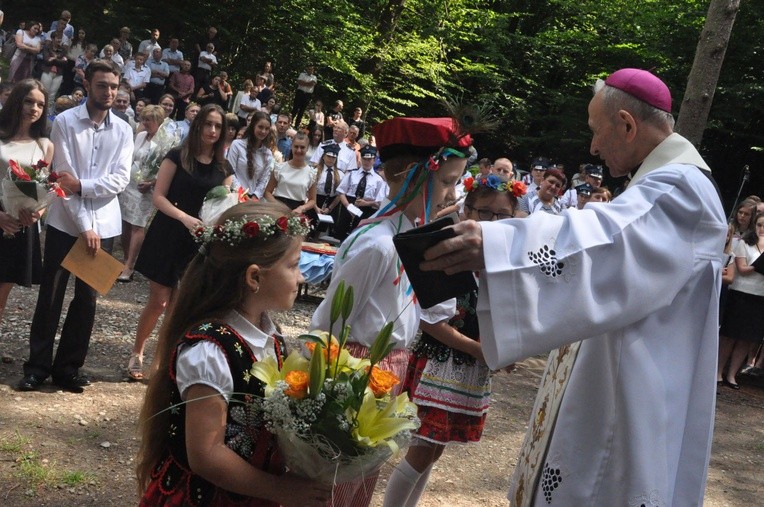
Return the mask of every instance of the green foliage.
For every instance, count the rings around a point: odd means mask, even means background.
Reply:
[[[73,25],[87,27],[90,39],[102,45],[124,24],[132,28],[135,45],[156,25],[164,36],[179,35],[187,55],[209,25],[215,25],[226,46],[220,66],[228,69],[234,86],[257,73],[266,59],[273,60],[279,101],[290,107],[296,77],[308,61],[317,63],[319,81],[315,95],[327,104],[339,98],[349,106],[361,105],[370,124],[393,115],[442,115],[441,96],[462,93],[467,101],[490,105],[502,124],[493,135],[478,136],[476,144],[481,154],[493,158],[507,155],[522,162],[539,153],[572,165],[587,161],[589,137],[585,114],[594,80],[624,66],[652,69],[669,84],[674,96],[674,114],[678,110],[710,0],[532,0],[370,0],[366,2],[303,0],[229,0],[157,3],[153,0],[74,0],[46,2],[31,0],[6,4],[6,29],[14,16],[24,18],[42,13],[52,20],[63,7],[74,12]],[[743,0],[711,114],[704,153],[723,160],[753,144],[762,145],[761,123],[764,95],[760,57],[764,35],[764,3],[758,0]]]

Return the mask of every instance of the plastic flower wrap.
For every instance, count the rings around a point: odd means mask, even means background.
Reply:
[[[170,150],[175,147],[180,145],[181,142],[179,129],[174,128],[174,122],[167,117],[160,126],[156,133],[151,140],[150,148],[139,164],[138,170],[133,173],[133,176],[137,182],[148,181],[155,179],[162,161]]]
[[[284,362],[281,371],[273,357],[253,364],[250,373],[264,383],[263,417],[269,430],[277,435],[281,452],[289,469],[297,474],[330,484],[344,482],[373,473],[411,439],[410,432],[419,426],[416,408],[405,393],[395,396],[391,394],[393,387],[401,381],[394,375],[375,366],[392,350],[391,336],[393,323],[389,323],[380,331],[366,358],[353,357],[345,347],[349,334],[349,326],[345,324],[353,305],[353,289],[341,282],[333,299],[329,331],[316,331],[301,336],[310,359],[305,359],[299,351],[293,351]],[[336,338],[332,333],[334,326],[341,318],[340,335]]]
[[[209,190],[204,199],[199,215],[200,220],[206,225],[211,225],[215,224],[222,213],[231,207],[241,202],[249,200],[241,187],[237,192],[232,192],[225,186],[219,185]]]
[[[15,218],[19,219],[19,210],[28,209],[35,211],[45,208],[57,197],[65,197],[65,193],[56,182],[58,176],[56,172],[49,171],[47,162],[41,160],[30,166],[22,166],[13,160],[9,160],[8,177],[2,180],[2,193],[1,198],[4,211]]]

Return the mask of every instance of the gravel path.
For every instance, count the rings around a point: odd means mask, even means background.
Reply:
[[[14,288],[4,322],[0,326],[0,426],[0,506],[125,506],[137,504],[134,458],[137,447],[136,424],[146,385],[128,381],[124,370],[132,344],[134,327],[148,291],[147,280],[137,275],[135,283],[116,286],[109,295],[100,299],[90,351],[84,370],[95,382],[81,395],[58,391],[48,383],[42,392],[18,393],[11,388],[21,375],[22,364],[28,353],[28,333],[37,293],[36,289]],[[494,378],[494,400],[481,443],[449,448],[434,469],[429,486],[421,505],[426,506],[505,506],[508,481],[524,432],[544,363],[542,358],[532,358],[521,363],[513,374],[498,373]],[[706,506],[758,505],[764,485],[764,425],[764,389],[746,385],[740,391],[722,390],[718,398],[716,434],[708,484]],[[293,311],[275,316],[287,336],[296,336],[307,329],[315,302],[299,300]],[[373,504],[380,507],[382,493],[392,465],[384,466]],[[150,362],[155,339],[150,339],[146,362]]]

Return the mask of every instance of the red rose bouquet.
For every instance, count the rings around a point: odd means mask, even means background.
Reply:
[[[15,218],[19,219],[19,210],[26,209],[37,211],[46,207],[57,197],[65,197],[65,192],[56,182],[58,178],[57,173],[48,169],[49,164],[43,160],[39,160],[36,164],[29,166],[22,166],[13,160],[9,160],[8,178],[3,179],[0,187],[2,192],[0,197],[4,211]]]

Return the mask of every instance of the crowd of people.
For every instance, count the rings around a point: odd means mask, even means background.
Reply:
[[[66,11],[44,31],[42,23],[30,20],[16,31],[7,80],[0,87],[0,180],[11,164],[51,163],[68,198],[53,200],[48,209],[23,209],[15,216],[0,210],[0,320],[13,285],[40,285],[20,391],[38,391],[48,377],[61,389],[81,393],[91,382],[82,372],[96,315],[97,293],[79,278],[53,353],[69,273],[60,263],[78,239],[92,255],[120,243],[125,267],[117,281],[130,284],[137,272],[149,280],[148,300],[136,322],[134,345],[126,369],[130,379],[144,379],[144,347],[164,313],[144,411],[138,473],[146,505],[184,501],[199,493],[218,502],[237,494],[293,505],[369,505],[377,475],[330,487],[282,473],[267,435],[245,450],[230,446],[231,399],[263,388],[239,381],[239,373],[267,355],[282,357],[285,346],[267,312],[291,308],[303,278],[298,267],[302,240],[319,238],[339,245],[326,298],[313,315],[312,328],[328,329],[331,297],[341,280],[356,288],[348,350],[362,357],[388,318],[396,317],[391,353],[380,366],[393,372],[418,406],[421,423],[408,452],[389,479],[384,505],[417,505],[446,443],[479,441],[490,402],[490,372],[534,354],[581,342],[559,412],[545,464],[533,473],[547,486],[524,492],[553,505],[618,504],[650,493],[667,505],[702,499],[712,426],[714,372],[718,387],[738,388],[736,375],[762,373],[764,278],[753,266],[764,248],[764,202],[752,195],[736,207],[722,252],[723,214],[707,167],[691,144],[673,132],[670,94],[661,81],[645,71],[623,69],[597,85],[589,110],[593,154],[604,160],[613,176],[628,176],[626,187],[612,191],[603,186],[603,166],[583,163],[573,175],[547,157],[534,157],[524,174],[508,157],[478,158],[469,134],[453,118],[394,118],[368,129],[360,107],[346,120],[340,99],[327,112],[313,95],[317,80],[313,64],[298,75],[291,113],[278,105],[271,61],[236,93],[220,65],[224,44],[213,27],[190,49],[171,36],[165,48],[158,28],[134,48],[128,26],[99,49],[71,25],[72,15]],[[422,269],[481,272],[479,288],[425,310],[419,306],[392,243],[392,236],[453,212],[462,214],[456,237],[430,250]],[[209,191],[221,185],[251,199],[223,214],[216,226],[224,229],[244,215],[267,233],[199,247],[191,233],[207,226],[199,214]],[[306,216],[313,229],[271,227],[274,219]],[[199,489],[162,487],[180,469],[187,485],[200,484]],[[153,418],[171,400],[189,402],[181,412]],[[623,267],[622,260],[650,263],[649,275]],[[665,411],[681,404],[682,416],[665,420]],[[222,322],[216,332],[198,324]],[[45,243],[41,246],[40,223],[45,221]],[[636,421],[633,408],[647,412]]]

